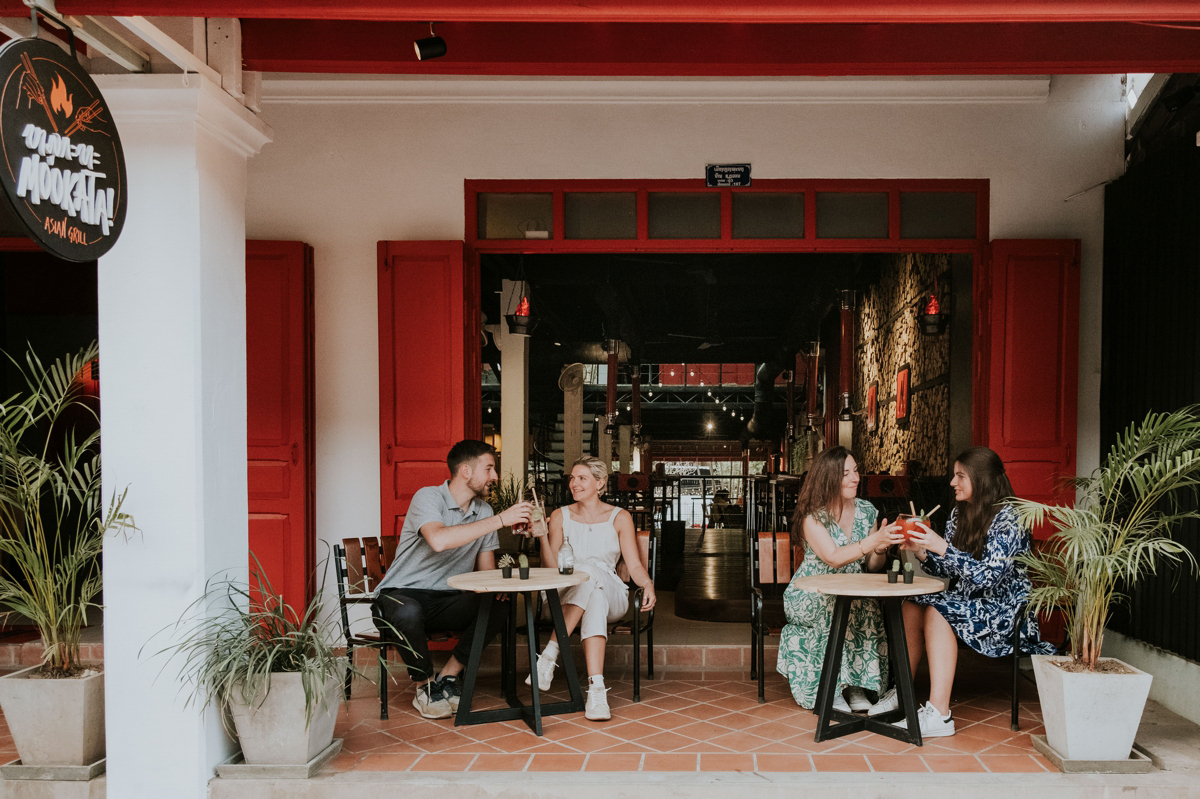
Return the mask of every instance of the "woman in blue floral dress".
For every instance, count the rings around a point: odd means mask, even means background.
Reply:
[[[792,545],[804,548],[804,556],[783,596],[787,623],[781,633],[776,670],[788,679],[795,701],[806,709],[814,706],[829,634],[835,598],[798,588],[795,580],[812,575],[835,573],[862,573],[864,562],[869,570],[881,569],[887,547],[905,540],[895,525],[876,528],[877,510],[867,501],[856,499],[859,476],[856,461],[845,447],[835,447],[818,454],[806,476],[791,527]],[[860,599],[852,603],[834,707],[845,712],[871,708],[863,689],[880,692],[887,683],[888,652],[882,615],[876,600]]]
[[[952,486],[956,502],[942,537],[925,527],[902,546],[915,552],[927,573],[952,580],[944,592],[914,598],[902,605],[910,664],[914,674],[923,655],[928,657],[931,686],[929,702],[918,712],[922,737],[954,735],[954,722],[948,706],[956,668],[958,639],[985,656],[997,657],[1010,654],[1016,612],[1029,595],[1031,585],[1024,569],[1012,559],[1031,548],[1031,535],[1017,524],[1015,512],[1005,499],[1014,495],[999,455],[984,446],[965,450],[955,461]],[[1050,654],[1055,648],[1041,641],[1036,618],[1031,615],[1022,620],[1022,651]]]

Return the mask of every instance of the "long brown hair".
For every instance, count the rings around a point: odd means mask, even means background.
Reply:
[[[1000,456],[988,447],[973,447],[966,450],[955,459],[955,466],[961,465],[970,480],[972,490],[971,497],[966,501],[956,502],[957,522],[954,546],[977,560],[982,556],[989,528],[1005,499],[1014,495]]]
[[[801,488],[791,526],[790,536],[793,547],[803,547],[803,522],[810,514],[823,523],[839,518],[844,502],[841,495],[841,484],[843,479],[846,459],[853,456],[846,447],[836,446],[820,452],[812,462]]]

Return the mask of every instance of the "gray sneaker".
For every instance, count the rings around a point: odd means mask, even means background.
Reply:
[[[450,718],[453,714],[452,707],[435,680],[431,682],[416,687],[413,705],[423,718],[436,719]]]
[[[459,687],[458,678],[455,676],[444,676],[439,678],[435,681],[438,689],[440,689],[444,697],[449,704],[453,712],[457,713],[460,702],[461,691]]]

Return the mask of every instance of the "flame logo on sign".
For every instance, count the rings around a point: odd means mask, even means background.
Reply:
[[[50,94],[50,103],[54,111],[61,113],[66,117],[70,117],[74,110],[73,101],[73,95],[69,95],[66,90],[66,87],[60,76],[56,74],[54,80]]]

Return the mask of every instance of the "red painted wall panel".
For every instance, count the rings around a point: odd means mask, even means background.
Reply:
[[[1078,335],[1079,313],[1079,242],[1075,240],[996,240],[989,246],[988,266],[976,296],[986,301],[979,311],[977,343],[976,440],[994,449],[1003,459],[1015,492],[1020,496],[1047,502],[1069,502],[1074,493],[1061,481],[1076,474]]]
[[[381,522],[383,535],[397,534],[414,492],[421,487],[441,483],[448,477],[444,459],[450,447],[460,439],[481,436],[480,402],[481,396],[479,285],[476,263],[465,263],[462,242],[447,241],[379,242],[378,285],[379,318],[381,475]]]
[[[250,567],[254,570],[256,557],[266,579],[291,607],[301,611],[313,594],[315,561],[315,498],[313,428],[314,403],[313,398],[312,249],[301,242],[248,241],[247,246],[247,410]]]

